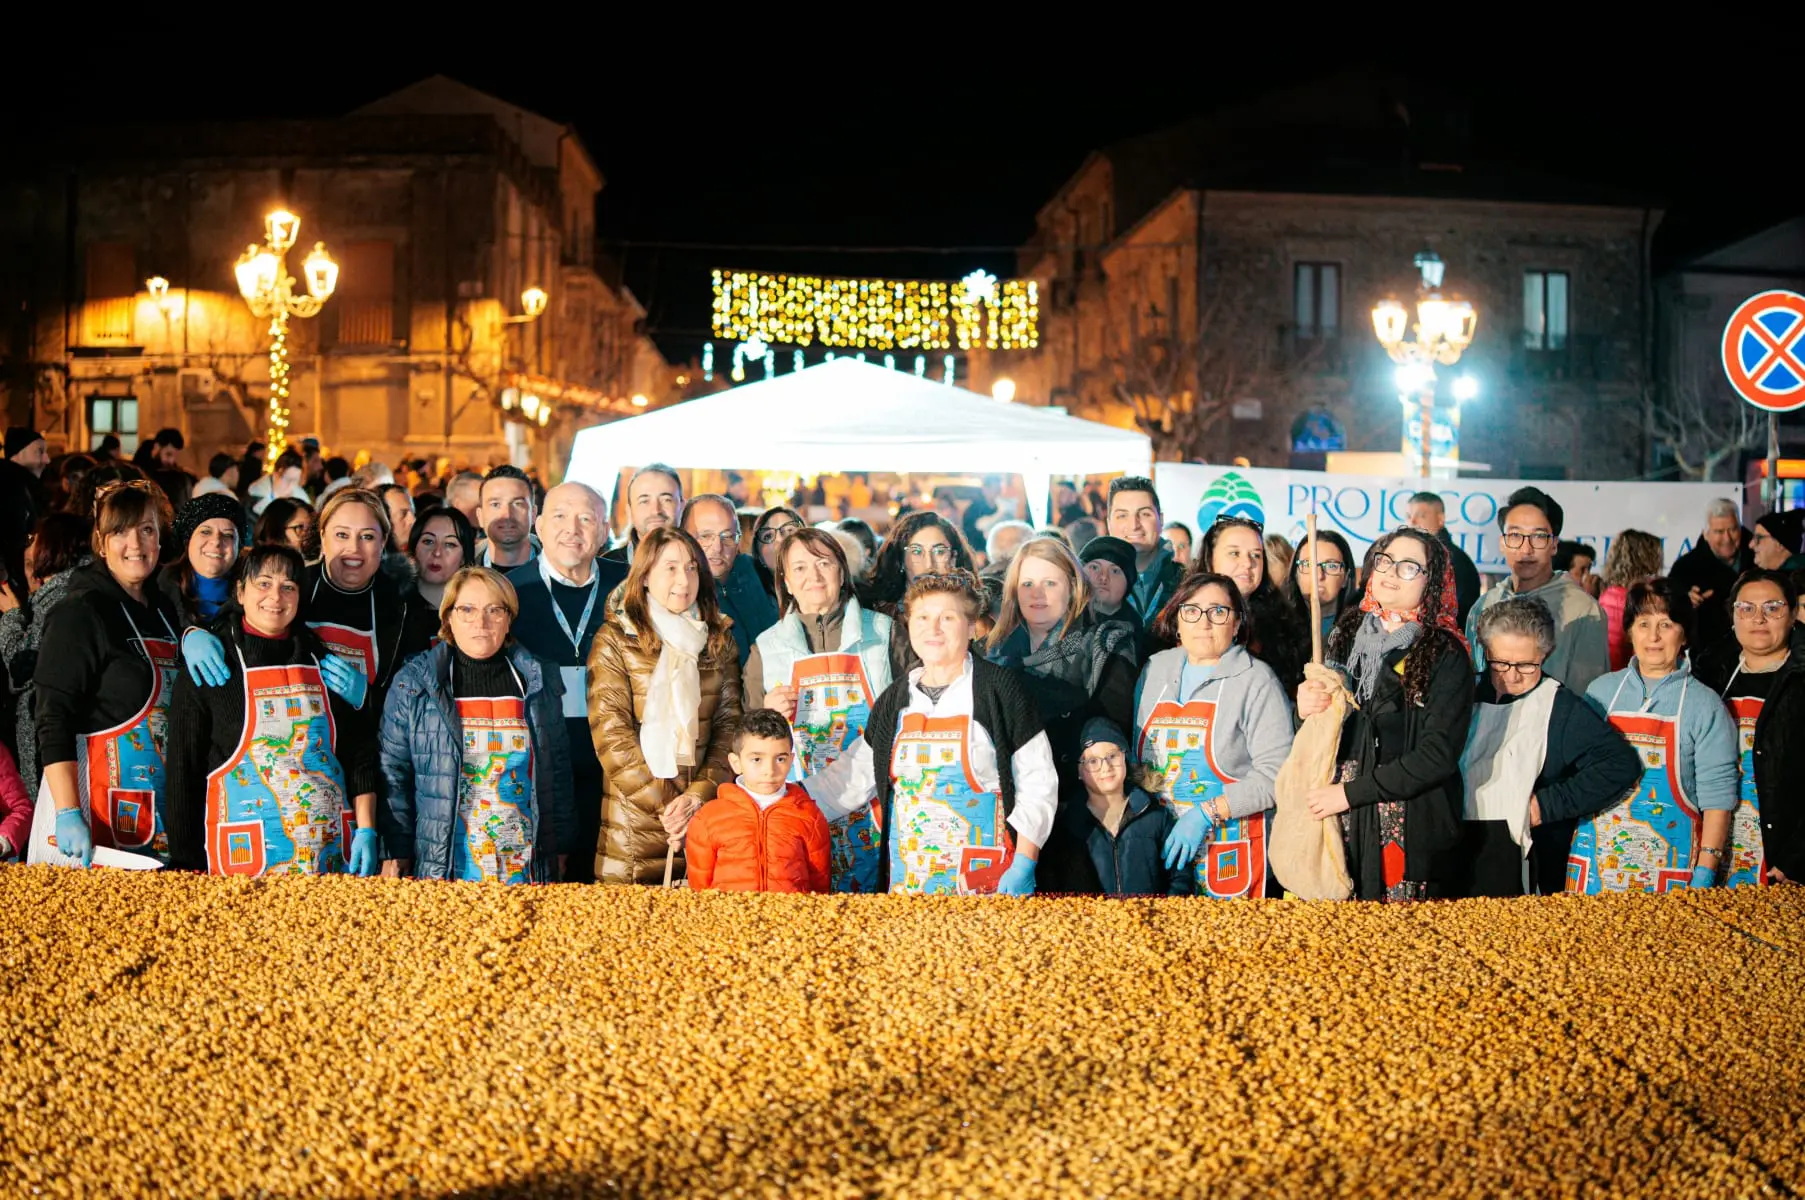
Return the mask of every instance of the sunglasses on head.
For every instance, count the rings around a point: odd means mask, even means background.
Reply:
[[[1239,526],[1249,528],[1264,536],[1263,524],[1251,518],[1243,516],[1221,515],[1216,518],[1211,527],[1212,531],[1229,526]]]

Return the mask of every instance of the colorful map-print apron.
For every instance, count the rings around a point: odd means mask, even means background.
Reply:
[[[1700,815],[1685,793],[1679,777],[1678,718],[1639,713],[1610,712],[1608,719],[1637,752],[1645,771],[1629,794],[1607,810],[1579,824],[1570,847],[1566,890],[1571,893],[1592,894],[1627,891],[1664,892],[1689,885],[1701,830]]]
[[[1754,770],[1755,728],[1765,700],[1754,697],[1726,698],[1726,705],[1737,722],[1739,737],[1740,794],[1732,819],[1730,833],[1730,861],[1724,887],[1766,886],[1767,877]]]
[[[799,698],[793,725],[795,754],[790,779],[798,782],[826,768],[864,734],[873,695],[858,654],[830,653],[802,657],[793,664],[791,680]],[[872,805],[865,807],[843,819],[829,822],[831,891],[847,893],[871,893],[877,891],[881,861],[881,841]]]
[[[168,709],[179,670],[179,643],[164,621],[168,639],[145,637],[126,611],[138,647],[152,666],[152,686],[143,706],[134,716],[109,729],[86,734],[77,739],[77,774],[80,799],[87,816],[93,845],[154,856],[167,862],[168,850],[163,811],[166,785],[165,751],[168,725]]]
[[[970,716],[934,717],[912,712],[904,715],[896,738],[890,767],[892,779],[891,891],[926,894],[993,893],[1013,854],[1013,837],[1006,827],[999,793],[981,791],[969,764]]]
[[[1156,705],[1142,732],[1141,759],[1165,776],[1165,793],[1180,816],[1222,795],[1227,785],[1236,782],[1216,766],[1212,746],[1217,706],[1214,701],[1195,700],[1183,705],[1166,700]],[[1263,814],[1230,820],[1218,827],[1206,811],[1211,827],[1203,851],[1192,864],[1198,891],[1213,898],[1264,897],[1266,876],[1265,823]]]
[[[374,597],[374,584],[367,589],[370,611],[370,621],[367,629],[360,629],[341,624],[326,622],[308,622],[309,627],[321,638],[330,653],[356,664],[363,672],[367,681],[373,686],[377,681],[379,669],[379,654],[376,638],[376,617]],[[316,583],[315,596],[321,585]],[[324,569],[320,578],[324,582]]]
[[[336,730],[318,663],[244,669],[245,720],[242,738],[232,757],[207,776],[205,840],[209,874],[257,876],[287,874],[316,875],[345,872],[345,852],[355,828],[355,813],[348,801],[343,771],[335,755]]]
[[[457,815],[453,828],[451,877],[458,880],[521,883],[530,882],[535,840],[533,805],[533,749],[524,700],[518,697],[459,698],[456,702],[463,740]]]

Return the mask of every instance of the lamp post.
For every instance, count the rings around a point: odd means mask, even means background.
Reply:
[[[1421,473],[1426,479],[1432,475],[1432,428],[1436,381],[1435,364],[1454,365],[1474,339],[1477,311],[1465,300],[1444,298],[1441,289],[1444,265],[1436,254],[1426,251],[1417,255],[1414,262],[1420,273],[1413,340],[1404,340],[1410,318],[1408,310],[1398,301],[1387,297],[1371,310],[1376,335],[1392,361],[1399,364],[1397,374],[1401,398],[1414,392],[1422,425],[1421,444]]]
[[[272,462],[286,447],[286,430],[289,425],[287,323],[290,316],[305,318],[316,316],[337,285],[339,267],[319,241],[303,262],[306,293],[295,292],[296,280],[289,276],[285,255],[295,244],[301,220],[286,210],[277,210],[267,215],[264,246],[249,245],[234,267],[239,289],[254,316],[268,319],[271,344],[269,355],[270,386],[267,445],[268,460]]]

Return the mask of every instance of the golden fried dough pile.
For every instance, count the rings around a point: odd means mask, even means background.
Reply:
[[[315,1195],[425,1194],[830,1197],[890,1196],[1755,1195],[1805,1191],[1805,889],[1379,907],[1275,902],[834,898],[319,879],[224,881],[190,876],[0,867],[5,1054],[0,1060],[0,1194]]]

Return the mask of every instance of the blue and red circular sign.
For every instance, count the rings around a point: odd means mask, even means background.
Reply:
[[[1738,307],[1726,326],[1722,348],[1722,362],[1731,387],[1749,404],[1769,412],[1790,412],[1805,406],[1805,296],[1780,289],[1754,295]]]

